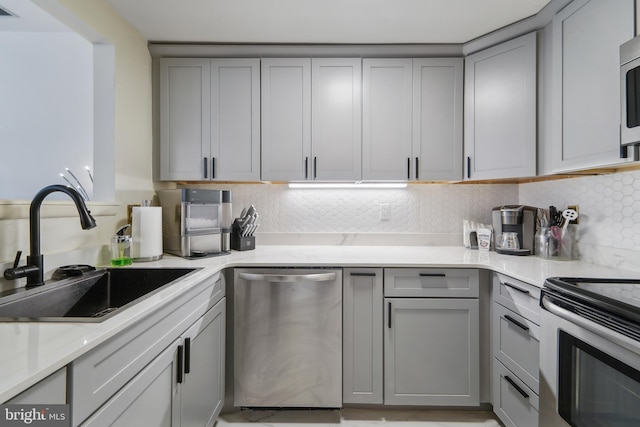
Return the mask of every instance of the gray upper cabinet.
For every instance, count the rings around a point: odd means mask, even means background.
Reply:
[[[160,62],[160,176],[161,180],[204,180],[204,159],[209,157],[210,125],[210,59],[172,58],[162,58]]]
[[[352,181],[361,178],[361,60],[348,58],[333,59],[329,58],[269,58],[262,60],[262,179],[280,181],[320,180],[324,181],[337,180]]]
[[[536,169],[536,33],[531,33],[468,56],[465,63],[465,90],[464,125],[465,179],[481,179],[504,178],[535,176]]]
[[[553,84],[552,105],[553,109],[551,145],[552,161],[551,172],[559,172],[607,165],[628,161],[620,158],[619,133],[620,113],[619,60],[619,46],[634,36],[634,0],[574,0],[554,17],[552,28],[552,80]]]
[[[211,63],[211,154],[212,162],[211,179],[222,180],[260,180],[260,61],[256,59],[213,59]]]
[[[463,58],[426,58],[413,60],[413,159],[411,179],[418,180],[462,180],[462,143],[463,83]]]
[[[262,120],[261,124],[262,140],[262,180],[271,181],[304,180],[309,178],[310,174],[309,164],[311,152],[311,60],[307,58],[268,58],[261,61],[261,91],[262,95],[261,104]]]
[[[260,100],[259,59],[161,58],[160,65],[160,176],[162,180],[259,180],[260,134]]]
[[[319,180],[339,180],[352,181],[361,179],[362,114],[361,109],[361,60],[347,58],[335,59],[313,58],[312,63],[312,138],[313,178]]]
[[[407,180],[411,178],[412,120],[412,59],[363,59],[363,171],[362,176],[363,180]]]

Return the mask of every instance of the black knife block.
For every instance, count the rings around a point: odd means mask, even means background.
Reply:
[[[255,249],[255,236],[244,236],[246,237],[241,236],[239,232],[235,230],[233,230],[230,237],[230,245],[231,249],[239,251],[251,250]]]

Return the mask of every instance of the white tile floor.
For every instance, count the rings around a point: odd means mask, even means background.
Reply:
[[[497,427],[501,425],[491,412],[481,411],[445,411],[390,409],[354,409],[348,408],[340,410],[288,410],[284,411],[266,410],[247,410],[221,415],[217,422],[217,427],[255,427],[259,426],[270,427],[395,427]]]

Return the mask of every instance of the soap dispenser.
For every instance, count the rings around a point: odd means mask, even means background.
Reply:
[[[133,261],[131,252],[132,240],[131,236],[124,234],[125,230],[131,225],[127,224],[117,230],[116,234],[111,241],[111,266],[124,266],[131,265]]]

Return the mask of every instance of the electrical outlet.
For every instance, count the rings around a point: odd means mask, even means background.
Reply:
[[[575,225],[579,224],[580,215],[579,214],[579,206],[577,205],[572,205],[567,207],[568,209],[572,209],[576,211],[578,213],[578,217],[574,220],[572,220],[568,223],[571,224]]]
[[[390,205],[387,203],[384,203],[380,204],[380,219],[383,220],[389,220],[390,218]]]

